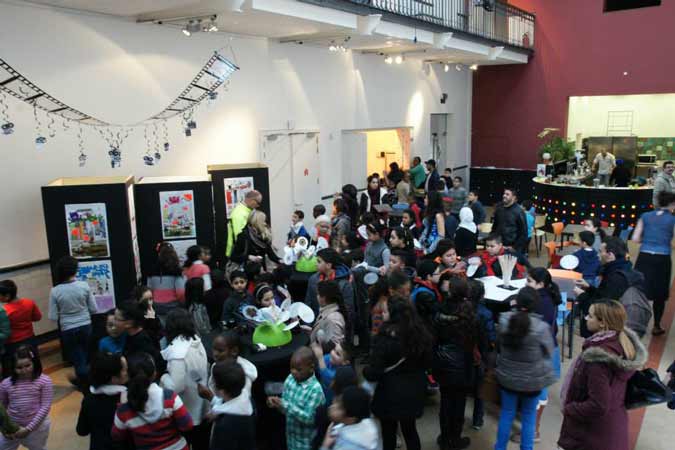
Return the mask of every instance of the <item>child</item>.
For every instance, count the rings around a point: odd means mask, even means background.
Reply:
[[[310,341],[321,345],[330,342],[337,344],[349,340],[350,332],[350,327],[349,318],[340,287],[335,281],[320,281],[317,286],[317,296],[320,310],[312,329],[310,337]]]
[[[335,400],[329,408],[329,416],[332,424],[325,436],[321,450],[378,450],[381,446],[381,440],[377,426],[370,416],[370,395],[362,388],[350,385]]]
[[[319,216],[327,214],[326,213],[326,209],[324,205],[322,204],[318,204],[313,207],[313,218],[316,220]]]
[[[202,278],[204,282],[204,291],[208,291],[212,288],[212,284],[209,266],[203,261],[205,254],[202,246],[196,245],[188,247],[186,254],[187,258],[184,264],[183,272],[186,282],[194,278]]]
[[[145,319],[143,324],[143,328],[153,340],[159,343],[163,336],[163,326],[154,308],[154,299],[152,290],[148,287],[144,285],[138,285],[132,291],[131,298],[135,300],[142,307],[146,309],[145,316],[144,314]]]
[[[301,347],[293,353],[290,364],[292,373],[285,380],[283,393],[281,398],[273,396],[268,397],[267,403],[270,408],[279,409],[286,417],[286,437],[288,450],[309,450],[316,431],[315,424],[316,409],[325,404],[325,397],[321,385],[314,375],[316,364],[314,354],[309,347]]]
[[[187,281],[185,288],[186,305],[194,323],[195,330],[199,336],[203,336],[208,335],[212,331],[210,318],[204,300],[204,282],[202,278],[192,278]]]
[[[477,191],[473,190],[468,193],[467,200],[467,204],[471,209],[473,213],[474,218],[474,222],[478,225],[486,221],[486,213],[484,208],[482,204],[479,200],[479,196]]]
[[[209,446],[209,450],[247,450],[254,449],[256,444],[255,423],[255,417],[253,413],[253,407],[249,394],[245,391],[246,377],[244,371],[239,364],[233,361],[223,361],[215,364],[212,370],[212,377],[214,381],[216,395],[212,400],[211,414],[214,418],[213,427]]]
[[[401,223],[402,227],[407,228],[411,233],[414,239],[419,239],[422,230],[416,223],[414,210],[410,209],[406,209],[403,213]]]
[[[593,286],[596,284],[596,278],[599,274],[601,265],[597,251],[593,247],[595,240],[595,233],[586,230],[579,233],[580,243],[581,249],[576,251],[574,254],[579,260],[579,264],[574,271],[582,273],[584,280]]]
[[[206,265],[211,269],[213,268],[212,265],[212,254],[211,249],[207,246],[201,246],[202,252],[202,257],[201,255],[202,262]]]
[[[501,235],[492,233],[486,239],[486,249],[480,253],[480,264],[478,269],[474,275],[474,278],[480,278],[486,276],[491,276],[502,277],[502,271],[498,257],[505,254],[509,254],[514,256],[518,259],[513,270],[512,279],[521,279],[525,277],[526,273],[526,269],[530,267],[529,261],[522,255],[516,252],[510,250],[506,250],[503,245]]]
[[[410,253],[408,251],[401,249],[393,249],[390,256],[389,263],[388,272],[390,273],[395,270],[405,270],[407,266],[406,262],[409,258]]]
[[[77,385],[85,382],[88,372],[88,343],[91,332],[91,314],[97,313],[97,306],[89,286],[86,282],[78,281],[76,277],[78,270],[78,260],[70,256],[65,256],[57,262],[56,271],[57,285],[52,288],[49,299],[49,319],[59,323],[64,350],[69,360],[74,366],[76,379],[72,382]]]
[[[318,362],[319,370],[319,378],[326,400],[326,404],[330,404],[333,399],[333,384],[336,377],[336,372],[338,368],[345,367],[351,367],[351,353],[346,344],[336,344],[329,353],[325,355],[323,348],[320,344],[314,343],[311,347]]]
[[[128,398],[126,403],[121,404],[116,411],[111,433],[112,440],[132,443],[137,450],[188,450],[188,443],[180,433],[187,433],[193,429],[192,419],[180,397],[170,390],[161,388],[154,382],[157,375],[153,358],[147,353],[136,353],[129,360]]]
[[[289,245],[293,242],[299,237],[304,237],[309,240],[310,236],[303,223],[304,216],[304,212],[300,210],[297,210],[293,212],[291,219],[291,226],[289,231],[287,235],[287,241]]]
[[[257,285],[254,291],[254,305],[258,308],[264,308],[269,307],[275,304],[274,292],[271,286],[265,283],[262,283]]]
[[[223,315],[223,306],[225,302],[230,295],[231,291],[226,279],[226,275],[224,271],[216,268],[212,270],[211,274],[212,282],[212,289],[204,293],[204,300],[211,323],[211,327],[215,329],[220,327],[220,322]]]
[[[17,298],[17,285],[11,280],[4,280],[0,282],[0,301],[4,307],[9,321],[10,332],[9,337],[5,342],[3,358],[3,366],[9,367],[14,350],[20,346],[25,344],[31,346],[35,351],[37,348],[34,339],[34,335],[33,322],[41,321],[42,315],[40,310],[33,300],[26,298]],[[6,377],[11,375],[9,372],[3,373]]]
[[[367,270],[373,272],[379,272],[380,274],[384,274],[389,264],[389,260],[391,252],[387,246],[383,238],[385,228],[377,220],[367,226],[366,231],[367,231],[368,241],[365,251],[365,262],[367,265]]]
[[[527,227],[527,232],[528,240],[531,239],[534,229],[536,217],[536,211],[531,200],[528,199],[521,202],[521,205],[525,212]]]
[[[207,386],[200,384],[198,387],[200,396],[210,401],[213,399],[217,389],[213,376],[213,371],[216,364],[222,362],[229,360],[234,360],[243,370],[246,376],[245,385],[243,389],[250,397],[253,382],[258,378],[257,368],[249,361],[239,355],[242,353],[243,346],[239,334],[235,331],[230,330],[215,337],[213,341],[212,348],[214,363],[211,367]]]
[[[128,370],[126,359],[120,354],[114,354],[98,353],[91,362],[90,379],[91,383],[90,392],[86,393],[83,399],[76,428],[77,434],[81,436],[90,435],[90,450],[111,450],[116,448],[113,444],[110,433],[113,423],[117,406],[121,401],[121,397],[126,394],[127,389],[124,385],[128,382]]]
[[[223,314],[222,321],[225,322],[225,326],[230,327],[240,323],[244,322],[244,318],[241,312],[242,306],[253,303],[253,297],[248,293],[246,289],[248,282],[247,275],[242,271],[236,270],[231,273],[231,285],[233,290],[228,298],[225,302],[223,308]]]
[[[36,449],[47,449],[46,444],[50,428],[50,422],[48,415],[51,408],[53,393],[53,386],[51,378],[43,374],[41,361],[28,345],[23,345],[16,349],[12,362],[12,376],[0,382],[0,402],[6,409],[10,420],[19,425],[19,430],[8,436],[0,435],[0,449],[15,450],[21,445],[31,450]]]
[[[110,353],[116,355],[121,355],[124,349],[127,335],[123,331],[122,329],[118,328],[115,319],[115,310],[113,309],[106,312],[106,328],[107,336],[101,339],[99,342],[98,351],[104,353]]]
[[[370,304],[373,305],[370,312],[371,318],[371,327],[370,331],[373,336],[378,334],[380,329],[384,322],[388,320],[388,313],[387,304],[389,289],[387,277],[380,277],[376,283],[368,289],[368,295]]]
[[[436,261],[440,263],[438,270],[442,272],[448,272],[455,276],[466,277],[466,270],[467,266],[465,262],[460,260],[458,257],[455,246],[453,241],[449,239],[444,239],[439,242],[436,251],[437,259]]]

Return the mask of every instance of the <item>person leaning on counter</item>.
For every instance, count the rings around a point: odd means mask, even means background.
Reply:
[[[600,153],[595,156],[593,163],[593,171],[597,173],[597,177],[599,180],[599,184],[605,186],[609,185],[610,175],[616,165],[615,158],[613,154],[607,152],[607,148],[602,148]]]

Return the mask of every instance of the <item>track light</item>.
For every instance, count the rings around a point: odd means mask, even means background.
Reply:
[[[211,19],[210,23],[207,30],[209,32],[215,32],[219,31],[219,29],[216,22],[216,16],[213,16]]]
[[[393,63],[393,59],[392,56],[386,56],[384,60],[385,63],[387,64],[391,64]]]
[[[444,71],[447,72],[448,72],[450,67],[448,66],[450,65],[446,64],[444,66]]]
[[[404,59],[402,55],[397,55],[394,60],[395,63],[398,64],[402,64],[402,63]]]
[[[476,64],[474,64],[469,67],[470,70],[474,71],[478,70],[478,65]]]

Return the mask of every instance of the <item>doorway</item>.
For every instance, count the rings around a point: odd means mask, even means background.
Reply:
[[[439,172],[442,172],[445,167],[452,167],[452,162],[448,156],[449,143],[451,132],[450,134],[451,127],[452,115],[446,113],[430,114],[430,128],[431,144],[433,159],[436,160]]]

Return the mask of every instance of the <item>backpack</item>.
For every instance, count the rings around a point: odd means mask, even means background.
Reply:
[[[206,306],[202,303],[193,303],[190,307],[190,313],[193,319],[195,325],[195,329],[197,333],[201,336],[211,333],[212,329]]]
[[[619,300],[626,310],[627,318],[626,326],[634,331],[640,338],[643,337],[647,330],[649,322],[652,316],[652,308],[644,292],[638,284],[630,285],[634,277],[624,271],[619,271],[625,276],[629,283],[629,287],[622,295]]]

